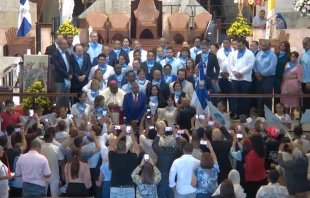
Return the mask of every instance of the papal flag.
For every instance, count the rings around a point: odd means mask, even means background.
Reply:
[[[197,83],[194,94],[193,95],[191,103],[191,106],[196,108],[196,115],[205,114],[208,119],[210,116],[210,111],[208,105],[208,101],[210,101],[210,97],[209,97],[205,82],[204,75],[204,67],[206,66],[204,62],[202,62],[198,64],[199,72],[199,80]]]
[[[18,21],[18,31],[17,36],[20,37],[26,36],[28,34],[32,27],[31,22],[30,8],[29,4],[29,0],[20,0],[20,5]]]

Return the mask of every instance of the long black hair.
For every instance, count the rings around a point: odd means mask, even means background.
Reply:
[[[265,157],[266,151],[265,152],[265,147],[263,139],[261,136],[262,135],[252,135],[250,139],[251,139],[252,147],[252,148],[259,156],[260,157]]]

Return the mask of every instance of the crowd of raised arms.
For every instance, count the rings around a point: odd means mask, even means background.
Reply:
[[[293,139],[286,131],[291,128],[294,111],[299,109],[299,98],[276,98],[252,99],[242,98],[212,97],[213,93],[235,94],[310,93],[310,38],[303,39],[304,52],[290,52],[290,45],[287,41],[280,43],[279,52],[272,52],[269,40],[249,43],[242,39],[234,40],[224,39],[221,47],[196,37],[192,49],[186,41],[177,55],[164,39],[159,39],[159,47],[147,52],[142,49],[138,40],[133,41],[133,50],[128,38],[114,41],[112,50],[98,43],[98,34],[94,31],[90,35],[90,43],[72,45],[72,37],[57,35],[55,43],[47,48],[46,53],[51,55],[51,61],[54,66],[54,86],[57,93],[78,93],[76,97],[56,97],[56,113],[42,115],[44,110],[40,105],[32,108],[26,118],[14,110],[14,102],[10,100],[5,101],[5,110],[1,112],[0,153],[0,197],[44,197],[49,196],[110,198],[202,198],[206,197],[241,198],[307,197],[310,176],[308,172],[310,143],[307,136],[303,134],[302,126],[295,126]],[[225,120],[235,120],[229,128],[220,120],[209,118],[208,114],[197,113],[192,101],[198,81],[204,82],[212,102],[223,116]],[[263,111],[264,105],[275,110],[275,115],[282,123],[283,127],[267,125]],[[302,112],[310,108],[310,99],[304,98]],[[204,63],[203,70],[198,68],[199,63]]]

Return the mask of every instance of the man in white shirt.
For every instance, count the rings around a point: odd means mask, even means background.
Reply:
[[[250,91],[252,80],[252,70],[254,66],[255,61],[255,57],[253,53],[249,50],[246,47],[246,40],[242,39],[238,39],[237,44],[237,48],[239,49],[231,53],[231,54],[229,58],[228,69],[229,74],[232,81],[232,83],[233,93],[240,94],[248,94]],[[246,98],[242,97],[244,98],[238,98],[236,101],[236,112],[237,116],[239,116],[243,114],[248,115],[249,111],[250,99]]]
[[[114,75],[114,70],[112,66],[106,64],[106,55],[102,54],[99,54],[98,57],[98,65],[95,66],[91,68],[89,76],[89,80],[93,80],[94,78],[94,74],[97,69],[101,69],[103,74],[103,78],[104,80],[108,80],[108,78],[112,75]]]
[[[31,147],[29,152],[25,154],[20,156],[18,160],[16,165],[15,176],[18,177],[22,177],[23,185],[23,197],[46,197],[45,180],[46,178],[50,178],[51,174],[51,170],[50,170],[48,161],[45,156],[40,154],[41,148],[41,144],[37,142],[32,142]]]
[[[57,129],[56,133],[55,140],[61,144],[64,141],[68,138],[69,138],[69,133],[65,131],[67,127],[66,122],[64,120],[60,120],[57,125]]]
[[[182,156],[174,161],[171,167],[169,175],[169,187],[173,189],[175,197],[176,198],[184,198],[182,197],[191,198],[195,198],[196,196],[196,188],[194,188],[191,184],[191,179],[193,175],[194,170],[199,167],[200,163],[200,161],[196,159],[192,156],[193,149],[193,145],[191,143],[187,143],[183,148],[183,156]],[[177,177],[177,183],[175,180],[176,175]]]
[[[228,38],[227,38],[223,40],[223,48],[219,49],[217,53],[217,57],[220,69],[220,74],[218,78],[218,82],[220,87],[221,93],[227,94],[231,94],[232,92],[232,84],[230,79],[229,78],[228,66],[229,60],[229,55],[234,51],[231,46],[231,40]],[[229,103],[229,110],[233,113],[231,114],[235,115],[235,109],[234,107],[232,98],[226,99],[228,98],[222,98],[221,100],[223,101],[227,108],[227,99]]]
[[[261,186],[256,195],[256,198],[271,198],[284,197],[288,197],[289,195],[288,191],[286,187],[279,184],[278,181],[278,180],[280,176],[279,172],[277,170],[273,169],[274,170],[270,170],[268,174],[268,180],[271,182],[267,185],[263,186]]]
[[[129,57],[130,63],[132,63],[134,58],[133,54],[136,50],[140,51],[141,55],[141,62],[142,62],[146,61],[147,57],[147,51],[143,50],[141,47],[141,45],[139,41],[137,40],[136,39],[133,43],[134,50],[133,48],[133,50],[129,52]]]
[[[53,140],[53,135],[50,133],[45,133],[44,135],[44,139],[45,143],[42,144],[41,149],[41,154],[45,156],[47,158],[49,166],[51,170],[51,177],[47,180],[45,180],[46,186],[45,184],[46,189],[46,193],[49,185],[52,197],[58,197],[58,192],[60,179],[59,170],[59,164],[64,166],[64,157],[59,147],[56,146],[52,144]]]

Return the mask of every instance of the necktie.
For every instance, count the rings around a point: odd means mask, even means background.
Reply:
[[[135,94],[134,97],[134,105],[137,106],[137,94]]]

